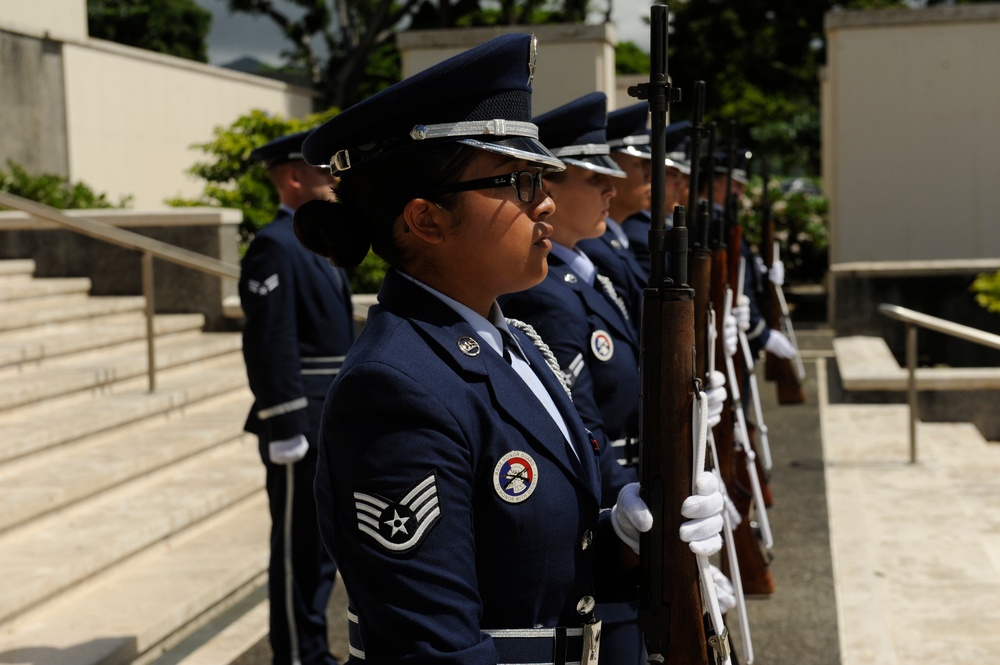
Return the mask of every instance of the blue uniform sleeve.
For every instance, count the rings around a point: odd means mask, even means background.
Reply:
[[[260,434],[270,440],[278,440],[309,432],[308,401],[301,379],[295,291],[297,287],[289,259],[280,243],[260,234],[251,244],[242,263],[239,290],[245,317],[243,332],[243,352],[250,387],[255,399],[255,413],[260,422]]]
[[[741,245],[741,254],[744,259],[744,283],[743,294],[749,298],[750,320],[750,328],[747,332],[747,338],[750,344],[752,353],[756,356],[766,343],[770,335],[770,329],[767,325],[757,301],[759,293],[760,275],[757,270],[754,257],[745,239]]]

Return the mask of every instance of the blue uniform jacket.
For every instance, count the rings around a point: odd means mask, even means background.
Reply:
[[[599,238],[582,240],[576,246],[591,259],[600,273],[608,277],[614,285],[617,292],[627,305],[631,321],[635,330],[638,330],[641,319],[642,293],[648,282],[648,274],[637,261],[631,251],[622,245],[610,228]]]
[[[621,546],[610,525],[609,512],[599,512],[600,476],[591,442],[567,395],[538,351],[521,331],[512,330],[530,363],[563,414],[577,454],[573,454],[556,424],[514,370],[453,310],[419,286],[390,270],[364,329],[332,387],[325,407],[315,488],[321,533],[339,567],[358,616],[367,662],[497,663],[498,654],[484,629],[578,626],[587,618],[578,611],[579,601],[625,588],[617,564]]]
[[[763,290],[765,285],[763,280],[768,278],[758,271],[754,256],[746,240],[742,238],[741,247],[741,255],[744,260],[744,284],[743,293],[749,298],[750,320],[750,326],[747,335],[753,357],[756,358],[769,338],[771,330],[768,326],[757,302],[764,295]]]
[[[619,491],[626,483],[638,481],[635,469],[622,467],[610,444],[611,440],[639,436],[639,350],[637,334],[632,324],[623,317],[619,308],[601,291],[599,282],[592,286],[577,277],[559,257],[550,254],[548,274],[542,283],[528,290],[502,297],[500,303],[506,315],[530,323],[554,353],[562,369],[570,378],[574,405],[600,445],[603,494],[602,503],[606,508],[614,505]],[[578,357],[583,363],[574,364]]]
[[[355,338],[350,288],[346,273],[303,247],[294,234],[292,213],[282,207],[274,221],[257,233],[242,262],[239,292],[245,316],[243,332],[243,351],[250,387],[255,397],[244,430],[257,434],[263,443],[310,433],[309,400],[319,409],[343,357]]]

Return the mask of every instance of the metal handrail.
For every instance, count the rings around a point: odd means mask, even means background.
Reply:
[[[129,231],[86,217],[69,216],[55,208],[5,192],[0,192],[0,205],[19,210],[28,214],[60,225],[82,235],[142,253],[142,287],[145,300],[146,333],[149,392],[154,392],[156,385],[153,320],[154,316],[153,267],[153,257],[210,275],[238,280],[240,275],[239,266]]]
[[[895,305],[883,303],[878,306],[879,313],[902,322],[906,325],[906,363],[908,376],[907,389],[909,412],[909,433],[910,463],[917,463],[917,442],[916,427],[919,419],[917,397],[916,369],[917,347],[917,328],[921,327],[940,333],[996,349],[1000,349],[1000,336]]]

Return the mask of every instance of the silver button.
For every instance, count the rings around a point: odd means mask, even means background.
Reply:
[[[577,605],[577,610],[580,615],[586,615],[593,611],[595,604],[594,598],[588,595],[581,598]]]
[[[567,273],[564,277],[564,281],[571,284],[575,284],[577,282],[577,278],[574,274],[570,273]]]
[[[581,545],[582,550],[587,550],[590,546],[593,539],[593,535],[591,531],[587,529],[583,535]]]

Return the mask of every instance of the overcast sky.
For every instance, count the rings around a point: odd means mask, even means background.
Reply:
[[[198,4],[213,13],[212,27],[208,37],[210,63],[217,65],[225,64],[244,56],[251,56],[273,65],[280,65],[282,60],[280,54],[289,45],[276,25],[269,18],[252,16],[244,13],[229,14],[227,0],[195,0]],[[636,41],[644,49],[648,48],[649,30],[642,17],[649,17],[649,0],[614,0],[613,18],[620,40]],[[280,0],[275,0],[278,7],[285,5],[290,14],[301,10]],[[595,0],[595,5],[603,7],[604,0]]]

